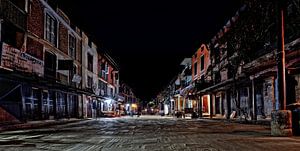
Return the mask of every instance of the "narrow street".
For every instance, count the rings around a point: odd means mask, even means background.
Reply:
[[[219,150],[295,150],[300,147],[300,137],[270,137],[270,129],[268,126],[254,125],[249,125],[201,119],[194,120],[188,119],[178,119],[170,117],[152,116],[142,116],[138,117],[104,118],[94,120],[88,120],[80,122],[46,127],[39,129],[9,131],[0,133],[0,150],[55,150],[59,151],[64,150],[104,150],[111,151],[116,150],[120,151],[135,150],[192,150],[206,150],[210,151]]]

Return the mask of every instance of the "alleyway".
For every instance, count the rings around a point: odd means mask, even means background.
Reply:
[[[120,151],[127,150],[190,150],[260,150],[297,150],[300,146],[300,137],[282,138],[271,137],[269,127],[257,125],[244,125],[240,124],[206,120],[172,119],[174,118],[155,116],[143,116],[141,117],[103,118],[95,120],[82,121],[82,122],[53,126],[46,128],[27,130],[4,132],[0,133],[0,150],[55,150],[59,151],[64,150],[106,150],[111,151],[116,150]]]

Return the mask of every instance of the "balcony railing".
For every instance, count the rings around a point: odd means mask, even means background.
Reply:
[[[11,2],[12,1],[6,0],[0,0],[0,18],[4,17],[3,18],[9,21],[15,25],[19,28],[20,28],[24,30],[26,29],[26,19],[27,17],[26,12],[21,9]]]

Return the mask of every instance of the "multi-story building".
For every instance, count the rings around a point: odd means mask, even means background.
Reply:
[[[126,84],[125,83],[121,83],[119,92],[121,97],[124,98],[124,101],[122,105],[121,106],[120,111],[123,111],[125,115],[127,114],[129,115],[131,111],[136,112],[139,106],[139,104],[138,100],[133,91],[133,89]]]
[[[218,33],[214,36],[209,44],[209,48],[211,65],[207,71],[208,79],[212,85],[201,87],[197,94],[201,95],[209,94],[210,98],[209,100],[210,116],[216,116],[220,115],[227,118],[234,118],[236,117],[248,120],[271,118],[271,111],[279,108],[278,99],[278,90],[276,90],[277,80],[277,74],[276,57],[275,52],[277,48],[277,29],[274,23],[276,19],[274,15],[274,3],[269,1],[261,2],[245,1],[245,3]],[[294,23],[300,20],[296,5],[300,1],[287,1],[287,11],[285,24],[286,28],[285,51],[286,73],[287,95],[287,104],[299,103],[299,82],[299,72],[297,69],[299,65],[299,30],[299,24]]]
[[[102,98],[98,88],[98,55],[100,52],[95,44],[78,28],[72,24],[68,17],[63,11],[59,9],[54,1],[36,0],[0,0],[0,7],[0,34],[1,47],[0,62],[0,123],[22,122],[30,120],[94,117],[96,116],[97,104]],[[118,73],[115,67],[111,67],[107,75],[112,78],[106,80],[110,84],[112,99],[118,91],[118,81],[115,77]],[[116,64],[110,60],[106,61],[112,66]]]
[[[181,111],[185,108],[186,102],[182,96],[190,93],[193,95],[188,95],[188,99],[193,98],[199,102],[198,105],[200,115],[208,115],[211,117],[216,116],[226,118],[240,118],[248,120],[265,119],[270,119],[272,110],[279,109],[277,83],[277,70],[276,62],[277,36],[278,30],[275,23],[276,19],[275,11],[277,11],[272,1],[247,1],[236,13],[212,39],[207,45],[202,44],[192,59],[192,78],[195,90],[189,91],[188,87],[179,87],[174,90],[175,95],[174,99],[175,105],[175,111]],[[299,41],[299,31],[300,25],[296,23],[300,21],[298,4],[300,0],[289,0],[286,5],[287,9],[285,16],[285,25],[286,29],[285,44],[286,82],[287,91],[287,107],[292,104],[299,104],[300,93],[299,84],[299,63]],[[175,85],[182,86],[182,76],[178,76],[180,77],[175,81]]]
[[[83,116],[78,108],[80,105],[80,96],[76,91],[80,87],[81,69],[81,54],[77,53],[80,49],[81,38],[79,29],[70,25],[70,21],[66,15],[59,9],[54,10],[48,3],[42,0],[22,1],[1,0],[1,11],[5,13],[1,27],[1,41],[2,45],[1,58],[1,79],[4,85],[1,85],[1,89],[3,88],[1,99],[3,99],[1,107],[4,114],[2,121],[17,121],[45,119],[77,117]],[[4,87],[7,83],[11,87]],[[14,95],[20,97],[12,97]],[[10,120],[13,116],[14,120]]]
[[[98,70],[97,66],[98,62],[98,57],[97,46],[92,41],[86,34],[82,32],[82,78],[82,87],[86,92],[90,92],[87,94],[83,94],[84,110],[84,117],[88,117],[93,118],[91,117],[96,117],[96,106],[98,98],[97,99],[97,94],[99,94],[98,89],[98,78],[97,76]]]
[[[211,76],[207,71],[209,66],[210,66],[210,53],[208,49],[208,46],[204,44],[203,43],[200,47],[192,57],[192,82],[195,86],[193,91],[192,92],[191,96],[193,96],[192,99],[197,102],[197,111],[201,117],[203,115],[207,115],[211,114],[210,109],[210,103],[209,105],[210,98],[209,94],[205,94],[195,93],[196,91],[202,89],[200,88],[206,87],[210,84]]]
[[[123,99],[119,97],[119,70],[117,65],[113,59],[106,53],[102,53],[102,54],[98,53],[98,70],[99,68],[98,77],[99,83],[98,87],[100,92],[99,95],[103,97],[102,98],[100,104],[100,109],[101,113],[109,115],[115,115],[119,114],[120,103],[124,100]]]
[[[194,109],[195,107],[194,101],[189,98],[189,93],[192,88],[193,90],[192,79],[192,74],[191,69],[192,65],[192,59],[190,58],[185,58],[180,64],[183,68],[182,72],[180,73],[175,81],[175,87],[177,84],[177,87],[175,91],[174,100],[175,112],[185,112],[188,110]]]

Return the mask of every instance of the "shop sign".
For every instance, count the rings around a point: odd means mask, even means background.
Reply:
[[[3,43],[2,46],[2,51],[0,55],[1,63],[1,67],[13,70],[18,71],[29,73],[33,73],[38,75],[39,76],[43,76],[44,72],[44,61],[41,60],[19,50],[5,43]]]

